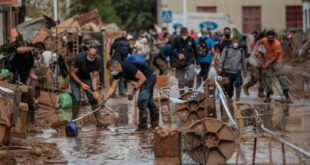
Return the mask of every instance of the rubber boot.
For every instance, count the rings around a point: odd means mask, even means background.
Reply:
[[[147,127],[147,112],[148,111],[144,110],[139,109],[139,123],[138,127],[133,134],[142,134],[146,132],[148,128]]]
[[[240,101],[241,91],[241,87],[237,87],[236,90],[236,101]]]
[[[270,94],[267,94],[265,99],[264,102],[266,103],[270,103],[271,101]]]
[[[258,93],[258,97],[261,98],[265,97],[264,91],[259,90]]]
[[[106,127],[110,125],[106,123],[102,120],[102,117],[100,111],[101,110],[94,112],[94,115],[96,119],[96,125],[102,127]],[[93,111],[99,108],[99,107],[98,103],[97,105],[92,105],[92,109]]]
[[[157,107],[153,107],[155,108],[150,109],[150,115],[151,123],[151,127],[154,131],[159,125],[159,109]]]
[[[245,95],[249,96],[249,90],[248,92],[249,87],[246,85],[243,86],[243,91]]]
[[[288,90],[283,90],[283,94],[285,97],[285,102],[288,103],[292,103],[291,99],[289,95]]]
[[[72,120],[73,120],[79,117],[79,105],[72,105]]]

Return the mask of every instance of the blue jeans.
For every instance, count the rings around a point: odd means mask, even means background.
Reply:
[[[202,84],[201,83],[207,79],[210,66],[210,63],[206,62],[204,63],[200,62],[200,66],[201,70],[200,74],[199,74],[197,79],[198,81],[198,85]]]
[[[225,84],[224,86],[225,90],[226,91],[228,96],[231,97],[233,96],[234,92],[234,87],[239,88],[237,87],[241,87],[243,83],[243,79],[241,73],[241,72],[235,74],[231,73],[223,72],[224,77],[228,77],[229,79],[229,84]]]
[[[73,103],[71,104],[76,105],[80,105],[81,95],[81,88],[80,84],[76,83],[75,80],[73,80],[70,76],[69,84],[70,82],[72,97],[73,95]],[[90,104],[92,105],[96,105],[99,103],[93,98],[92,93],[88,92],[90,91],[85,91],[87,97]],[[86,84],[92,89],[92,80],[90,79],[80,79],[82,82]]]
[[[156,124],[157,121],[158,123],[158,110],[153,99],[153,92],[154,86],[156,82],[157,78],[155,73],[153,73],[153,75],[147,79],[145,83],[142,86],[138,95],[138,99],[139,117],[139,123],[138,127],[144,129],[148,128],[147,127],[147,113],[146,109],[148,108],[150,112],[150,115],[152,124]]]
[[[124,85],[125,81],[125,78],[122,76],[120,76],[119,81],[119,95],[125,94],[124,93],[124,89],[125,83]]]

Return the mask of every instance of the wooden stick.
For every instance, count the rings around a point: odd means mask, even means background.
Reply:
[[[257,138],[255,138],[254,141],[253,156],[252,159],[252,164],[255,165],[256,152],[257,142]]]

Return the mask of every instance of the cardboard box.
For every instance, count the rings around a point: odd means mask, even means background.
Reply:
[[[59,102],[59,97],[58,95],[54,93],[54,94],[48,92],[42,91],[40,91],[39,101],[38,99],[39,104],[41,104],[53,107],[58,108],[60,107]]]

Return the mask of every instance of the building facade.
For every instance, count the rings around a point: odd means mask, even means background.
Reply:
[[[304,0],[303,3],[303,31],[305,32],[309,30],[310,28],[310,0]]]
[[[0,0],[0,45],[1,45],[10,41],[11,39],[11,34],[10,36],[11,30],[11,29],[16,27],[19,24],[23,22],[24,22],[26,13],[25,2],[25,0]]]
[[[159,5],[162,11],[167,9],[171,10],[175,13],[181,13],[186,12],[221,13],[227,14],[234,25],[235,24],[243,33],[250,33],[256,30],[270,29],[274,29],[275,31],[282,32],[283,30],[296,29],[303,29],[303,21],[302,0],[158,0]]]

